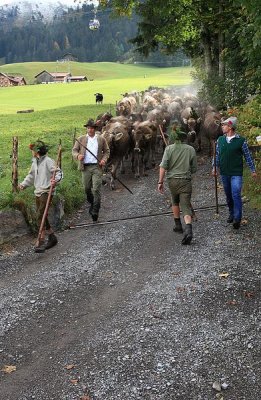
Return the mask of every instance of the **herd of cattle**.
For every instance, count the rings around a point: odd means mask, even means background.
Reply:
[[[163,149],[168,142],[168,138],[167,131],[173,120],[177,120],[183,130],[188,134],[188,143],[195,147],[197,151],[201,151],[201,139],[203,136],[209,140],[209,148],[211,149],[214,141],[222,134],[221,127],[222,114],[213,107],[208,104],[202,104],[196,96],[188,93],[181,96],[173,95],[173,90],[152,88],[144,92],[140,93],[135,92],[130,94],[125,93],[122,99],[116,103],[116,117],[114,117],[108,112],[96,118],[97,128],[107,141],[110,148],[110,154],[109,165],[111,172],[111,188],[114,189],[117,170],[120,165],[121,173],[124,173],[124,159],[131,157],[132,170],[136,177],[144,176],[146,169],[155,166],[155,158],[156,148],[160,145]]]

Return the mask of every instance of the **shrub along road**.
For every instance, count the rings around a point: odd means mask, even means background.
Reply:
[[[236,232],[226,223],[227,209],[222,207],[218,218],[214,209],[197,212],[198,221],[194,223],[194,238],[190,246],[181,246],[181,236],[172,231],[173,224],[171,215],[130,220],[107,225],[99,225],[60,232],[58,245],[44,254],[34,254],[32,250],[32,238],[26,238],[14,247],[2,249],[0,273],[1,308],[0,331],[0,398],[6,400],[61,400],[172,399],[197,400],[201,399],[260,400],[260,332],[258,307],[260,292],[260,212],[249,210],[247,203],[244,207],[244,225]],[[107,185],[103,189],[103,202],[100,220],[105,220],[170,211],[168,191],[164,197],[157,193],[158,170],[149,170],[149,176],[136,180],[130,175],[120,177],[133,191],[133,196],[120,186],[112,193]],[[195,208],[214,204],[214,180],[209,175],[210,161],[201,156],[199,170],[194,179],[193,204]],[[91,222],[85,205],[72,219],[71,223]],[[219,189],[220,202],[224,203],[223,191]]]

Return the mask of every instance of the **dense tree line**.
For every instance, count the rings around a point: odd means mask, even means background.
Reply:
[[[111,18],[110,13],[106,10],[99,12],[97,16],[100,23],[100,29],[92,32],[89,28],[89,22],[94,16],[94,6],[85,4],[75,9],[70,9],[52,20],[47,22],[41,13],[35,13],[29,20],[21,22],[21,18],[17,6],[8,11],[8,15],[0,16],[0,59],[3,64],[11,63],[37,61],[53,61],[62,58],[64,54],[71,53],[79,62],[109,61],[114,62],[118,61],[125,62],[149,62],[161,65],[187,65],[189,60],[180,49],[173,55],[164,55],[157,52],[151,55],[147,58],[138,53],[134,52],[134,45],[128,41],[137,34],[137,16],[134,16],[130,19],[126,17],[121,17],[116,19]]]
[[[99,0],[103,7],[113,9],[116,15],[126,15],[130,16],[134,13],[139,16],[138,31],[132,41],[140,53],[146,55],[159,49],[169,54],[173,54],[178,48],[183,48],[187,56],[191,58],[197,70],[196,76],[203,84],[202,90],[204,97],[220,106],[224,104],[236,105],[244,102],[248,95],[260,92],[261,72],[261,34],[260,25],[261,21],[260,0],[177,0],[162,2],[162,0]]]

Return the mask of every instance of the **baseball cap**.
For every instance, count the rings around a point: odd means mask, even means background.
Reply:
[[[235,117],[230,117],[220,123],[223,125],[228,125],[232,128],[235,129],[237,124],[237,118]]]

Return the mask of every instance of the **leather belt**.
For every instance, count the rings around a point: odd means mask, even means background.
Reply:
[[[84,165],[84,166],[97,165],[97,163],[87,163],[85,164]]]

